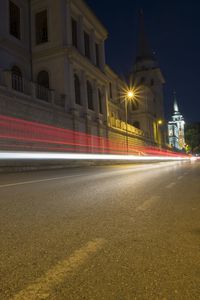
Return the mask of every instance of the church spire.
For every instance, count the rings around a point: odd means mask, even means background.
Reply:
[[[179,110],[177,101],[176,96],[176,92],[175,90],[173,94],[174,102],[174,112],[175,114],[179,114]]]
[[[147,37],[145,29],[144,18],[144,14],[142,9],[140,9],[139,16],[139,34],[138,45],[136,61],[139,61],[148,59],[155,61],[154,53],[153,52]]]

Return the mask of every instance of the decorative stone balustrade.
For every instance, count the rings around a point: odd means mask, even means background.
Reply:
[[[126,131],[135,135],[140,136],[145,136],[145,133],[141,130],[129,124],[127,124],[127,127],[125,122],[120,120],[113,117],[110,118],[110,123],[111,127],[116,128],[121,130]]]

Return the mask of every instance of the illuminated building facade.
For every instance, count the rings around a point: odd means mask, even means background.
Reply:
[[[147,114],[141,113],[140,120],[141,128],[138,128],[138,115],[129,113],[128,118],[128,127],[125,123],[124,105],[120,95],[124,83],[119,77],[105,62],[105,44],[108,34],[106,29],[83,0],[40,0],[33,0],[29,1],[23,0],[0,0],[0,114],[51,125],[74,130],[97,136],[108,137],[124,143],[128,135],[130,144],[156,144],[158,140],[148,125],[143,126],[146,121]],[[155,90],[161,88],[162,77],[158,70],[151,71],[155,84]],[[144,90],[154,99],[154,90],[146,86]],[[137,71],[139,67],[139,61],[136,66]],[[157,115],[155,119],[161,116]]]
[[[170,146],[176,149],[181,150],[185,147],[185,139],[184,132],[185,122],[183,117],[179,111],[175,93],[174,94],[174,112],[172,116],[172,120],[168,122],[168,137]]]

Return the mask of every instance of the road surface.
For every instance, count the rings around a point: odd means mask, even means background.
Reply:
[[[94,299],[117,300],[137,299],[148,300],[165,299],[174,300],[178,299],[185,300],[200,299],[200,162],[167,162],[142,165],[115,166],[80,168],[0,175],[0,300],[37,300],[41,299],[54,300]]]

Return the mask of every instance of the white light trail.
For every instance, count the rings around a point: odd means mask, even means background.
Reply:
[[[4,151],[0,152],[0,160],[105,160],[138,161],[150,161],[154,160],[159,161],[167,161],[172,160],[170,161],[185,160],[190,160],[191,158],[192,157],[172,156],[150,156],[148,155],[144,156],[128,155],[124,155],[102,154],[95,154],[73,153],[67,153],[45,152],[19,152],[9,151],[3,152]]]

